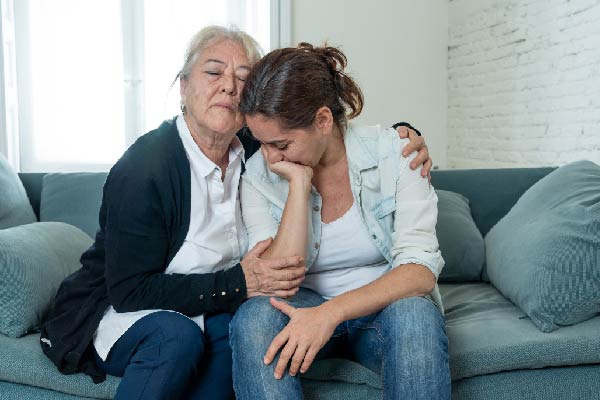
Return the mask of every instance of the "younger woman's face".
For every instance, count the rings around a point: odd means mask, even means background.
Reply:
[[[280,161],[286,161],[307,166],[313,167],[317,166],[326,148],[327,141],[321,130],[312,127],[305,129],[284,129],[277,120],[268,118],[261,114],[257,114],[250,116],[246,116],[246,123],[251,130],[255,138],[260,141],[266,160],[270,165]]]

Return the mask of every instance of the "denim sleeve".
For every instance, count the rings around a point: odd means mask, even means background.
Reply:
[[[420,168],[411,171],[409,164],[416,155],[416,153],[400,161],[401,169],[397,180],[395,197],[396,203],[392,249],[393,265],[395,267],[405,264],[413,263],[422,265],[428,268],[437,279],[443,267],[444,263],[439,247],[435,229],[437,218],[437,196],[434,189],[427,180],[420,176]]]
[[[242,216],[248,235],[249,249],[252,249],[257,243],[270,237],[275,238],[278,230],[279,224],[270,211],[270,204],[266,198],[250,183],[246,179],[242,179],[240,187],[240,199],[242,210]]]

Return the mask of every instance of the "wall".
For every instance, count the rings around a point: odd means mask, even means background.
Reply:
[[[560,165],[579,159],[589,159],[600,164],[600,0],[450,0],[449,5],[448,101],[448,166],[461,168]]]
[[[446,132],[447,88],[446,80],[448,27],[448,0],[411,1],[407,0],[379,0],[375,1],[355,0],[292,0],[292,43],[303,41],[321,45],[326,40],[329,44],[341,46],[349,61],[349,72],[357,81],[364,93],[366,102],[362,115],[356,120],[363,123],[389,125],[401,120],[409,121],[424,133],[435,165],[442,167],[446,166]]]

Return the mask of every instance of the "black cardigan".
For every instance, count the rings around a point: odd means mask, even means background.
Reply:
[[[102,202],[99,215],[100,228],[93,244],[81,257],[82,268],[65,279],[59,289],[41,330],[41,347],[62,373],[85,372],[97,383],[105,380],[105,373],[96,366],[92,338],[109,303],[118,313],[148,309],[165,309],[177,311],[190,317],[205,313],[234,312],[246,296],[244,274],[239,264],[228,270],[214,273],[185,275],[163,273],[183,243],[188,231],[190,219],[191,189],[190,166],[174,120],[166,121],[157,129],[142,136],[128,149],[111,170],[104,185]],[[238,134],[246,150],[247,158],[260,146],[251,137],[242,133]]]

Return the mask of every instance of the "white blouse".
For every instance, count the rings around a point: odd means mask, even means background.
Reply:
[[[182,115],[177,116],[176,125],[190,163],[191,175],[191,212],[189,229],[183,244],[164,272],[168,274],[176,273],[181,274],[210,273],[231,268],[239,262],[247,250],[248,244],[246,231],[242,221],[238,190],[242,163],[244,159],[244,149],[238,138],[234,138],[229,151],[229,164],[225,172],[225,179],[221,180],[222,173],[219,167],[206,157],[194,141]],[[99,356],[105,361],[114,343],[137,321],[143,317],[159,310],[143,310],[132,312],[118,313],[109,305],[94,335],[94,346]],[[203,314],[192,318],[203,330],[204,324]]]

